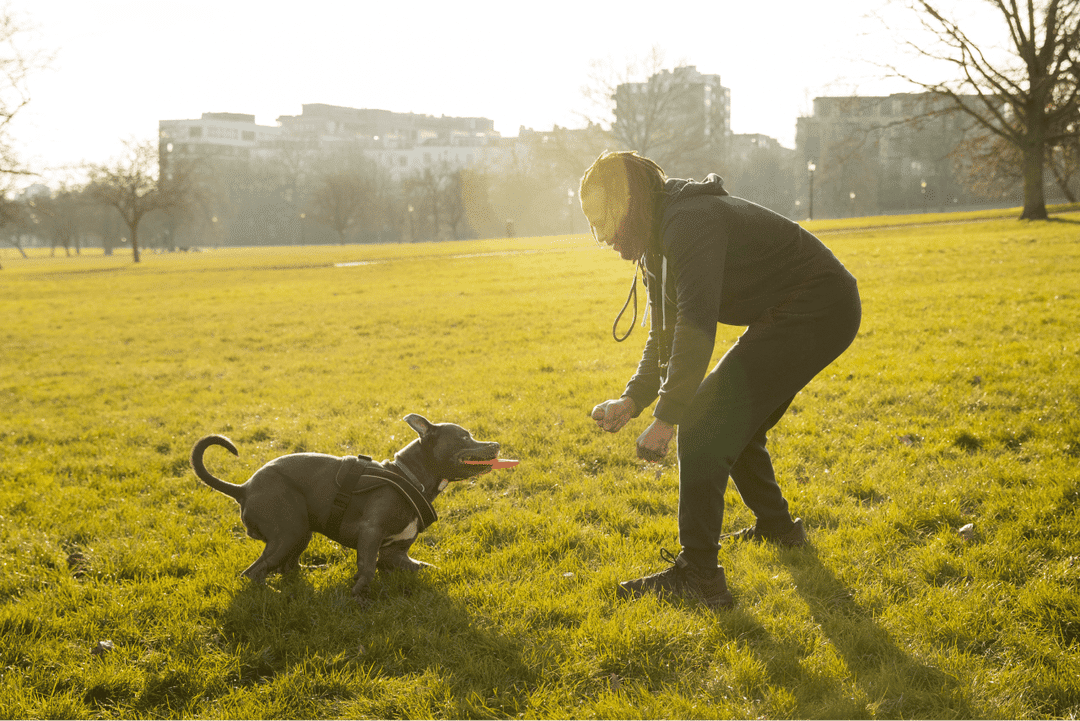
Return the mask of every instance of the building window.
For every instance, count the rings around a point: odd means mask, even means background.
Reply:
[[[202,138],[202,128],[196,126],[194,127],[189,127],[189,137],[194,138]]]
[[[255,131],[242,131],[242,138],[244,141],[255,142]]]

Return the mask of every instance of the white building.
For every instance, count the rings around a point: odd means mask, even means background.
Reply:
[[[231,161],[246,162],[256,155],[256,151],[272,148],[283,132],[280,127],[256,125],[254,115],[234,113],[203,113],[200,119],[172,120],[159,120],[159,160],[163,172],[167,174],[172,162],[189,159],[204,158],[219,161]]]

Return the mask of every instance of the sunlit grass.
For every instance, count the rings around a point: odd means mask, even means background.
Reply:
[[[861,283],[865,321],[855,345],[802,393],[770,439],[770,449],[793,509],[810,527],[813,548],[725,547],[721,554],[738,606],[725,614],[648,598],[626,603],[613,597],[616,581],[660,569],[659,548],[676,549],[677,476],[672,463],[647,467],[633,459],[632,443],[647,417],[615,436],[600,433],[586,415],[594,403],[619,394],[636,364],[645,332],[616,345],[608,332],[633,270],[585,236],[417,245],[222,250],[193,254],[63,258],[3,256],[0,302],[0,708],[10,717],[967,717],[1075,716],[1080,710],[1080,475],[1080,217],[1065,213],[1054,223],[1009,220],[824,235]],[[523,464],[450,489],[435,502],[441,520],[419,537],[413,555],[439,567],[414,577],[376,575],[369,609],[350,601],[353,554],[318,536],[301,560],[327,565],[257,587],[237,577],[262,547],[245,536],[234,503],[197,482],[186,465],[192,443],[207,432],[225,432],[239,445],[240,459],[210,451],[207,464],[236,483],[275,455],[300,450],[388,457],[414,435],[400,419],[410,411],[463,424]],[[732,490],[727,524],[734,529],[753,520]],[[721,327],[718,357],[741,330]]]

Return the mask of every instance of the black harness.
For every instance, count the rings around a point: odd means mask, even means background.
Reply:
[[[418,532],[422,531],[437,520],[437,515],[431,504],[423,495],[421,490],[406,477],[373,461],[368,456],[346,456],[342,460],[336,479],[338,489],[327,524],[327,535],[338,536],[340,527],[345,511],[354,495],[364,493],[387,484],[392,486],[412,504],[419,520]]]

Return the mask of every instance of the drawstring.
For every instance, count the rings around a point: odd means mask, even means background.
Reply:
[[[624,305],[617,316],[613,325],[612,330],[613,337],[616,342],[622,342],[626,340],[632,332],[637,318],[637,287],[638,273],[635,267],[635,273],[632,280],[631,290]],[[620,321],[629,305],[632,299],[634,304],[633,313],[633,317],[626,333],[621,337],[618,335],[617,328]]]
[[[617,316],[613,324],[612,331],[613,338],[618,342],[624,342],[632,332],[635,323],[637,319],[637,292],[638,270],[640,269],[642,273],[651,275],[643,262],[639,261],[632,282],[631,288],[626,301]],[[632,320],[626,333],[620,337],[617,331],[618,324],[624,315],[632,300],[634,305]],[[666,288],[667,280],[667,257],[662,257],[662,269],[660,283],[661,295]],[[663,305],[663,296],[661,296],[660,317],[662,330],[666,331],[666,314]],[[642,328],[647,324],[652,304],[647,302],[645,315],[642,320]]]

